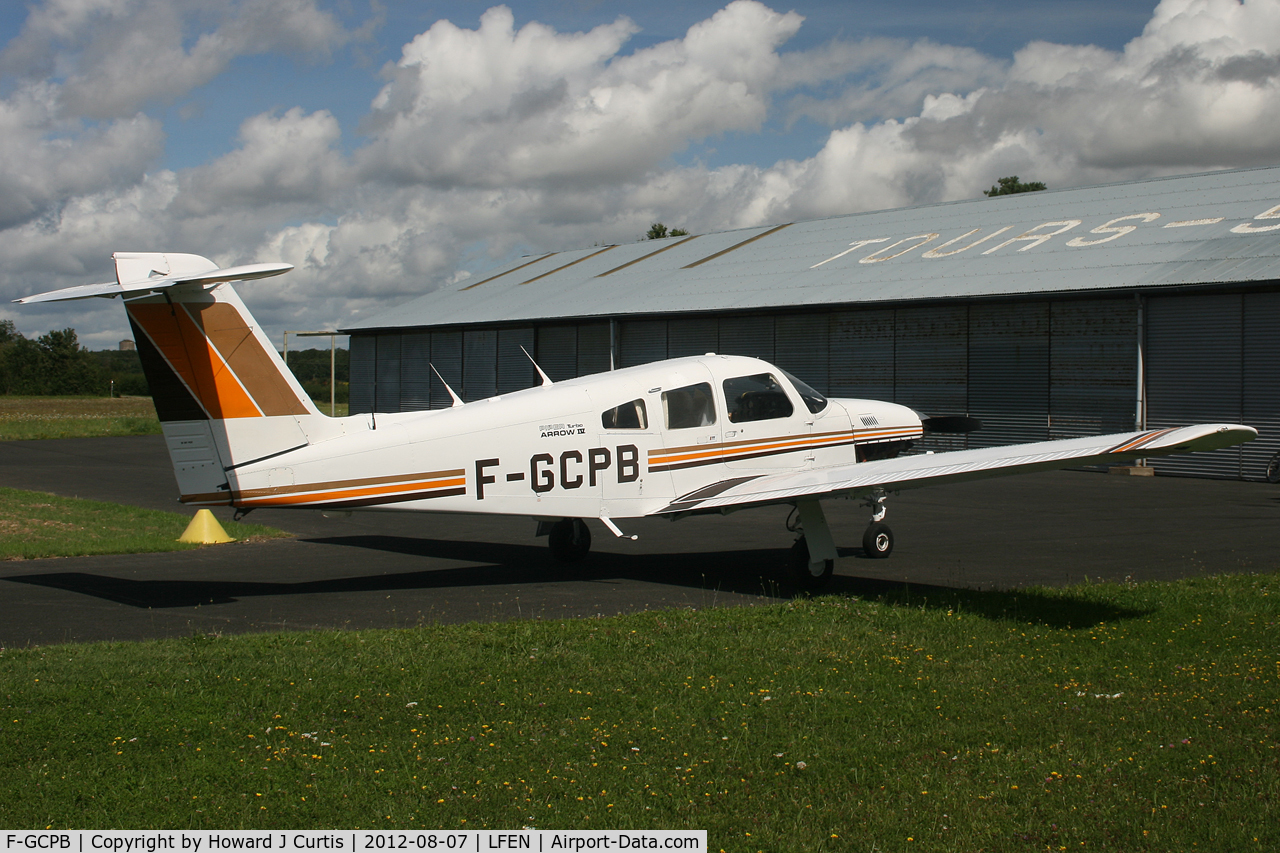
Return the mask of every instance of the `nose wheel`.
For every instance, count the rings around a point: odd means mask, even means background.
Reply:
[[[878,521],[871,523],[864,533],[863,540],[864,555],[871,558],[886,558],[892,553],[894,542],[893,533],[887,524]]]

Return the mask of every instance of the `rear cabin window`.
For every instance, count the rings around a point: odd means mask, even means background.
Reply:
[[[667,429],[680,429],[710,425],[716,423],[716,418],[710,383],[700,383],[680,388],[662,392],[662,400]]]
[[[605,411],[602,415],[602,425],[607,430],[625,430],[629,429],[644,430],[648,427],[645,403],[643,399],[637,399]]]
[[[793,414],[793,406],[783,387],[773,375],[765,373],[731,378],[723,382],[729,422],[740,423],[789,417]]]

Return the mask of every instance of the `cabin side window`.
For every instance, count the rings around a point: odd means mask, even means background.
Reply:
[[[648,428],[647,413],[644,399],[637,399],[608,410],[602,413],[602,426],[607,430],[643,430]]]
[[[662,392],[662,400],[666,425],[667,429],[680,429],[710,425],[716,423],[716,418],[711,385],[706,382]]]
[[[723,383],[729,422],[740,423],[789,417],[793,414],[794,408],[783,387],[772,374],[764,373],[753,375],[725,379]]]

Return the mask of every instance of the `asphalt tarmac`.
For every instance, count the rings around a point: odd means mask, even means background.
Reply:
[[[216,546],[185,552],[0,562],[0,647],[264,631],[406,627],[425,623],[594,617],[661,608],[739,606],[786,600],[783,566],[794,535],[785,531],[786,507],[670,522],[640,519],[619,524],[639,541],[617,539],[592,521],[593,551],[583,563],[568,569],[554,561],[528,519],[373,512],[328,516],[316,510],[257,510],[248,519],[292,532],[295,539]],[[889,497],[887,518],[896,536],[895,552],[887,560],[866,559],[859,544],[869,511],[854,502],[827,502],[827,515],[842,553],[828,592],[860,597],[903,583],[953,588],[1008,589],[1030,585],[1056,586],[1098,580],[1156,580],[1232,572],[1271,572],[1280,567],[1280,485],[1062,471],[927,488]],[[0,442],[0,485],[194,514],[181,505],[162,438],[148,437]]]

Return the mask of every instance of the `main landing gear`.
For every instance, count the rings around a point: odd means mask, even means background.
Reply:
[[[792,546],[790,554],[790,580],[802,589],[812,591],[822,588],[829,582],[834,570],[834,561],[837,555],[837,550],[820,503],[816,500],[797,501],[798,525],[788,524],[789,529],[798,530],[802,533]]]
[[[590,530],[582,519],[570,518],[550,523],[547,529],[548,541],[552,555],[558,560],[565,563],[572,563],[582,560],[590,550],[591,540]]]
[[[791,580],[799,587],[806,590],[816,590],[826,585],[832,577],[837,550],[820,503],[816,500],[805,500],[796,503],[798,523],[788,523],[788,529],[802,533],[792,546],[789,559]],[[887,512],[883,504],[886,496],[883,492],[867,497],[866,505],[873,510],[871,522],[863,536],[864,556],[871,558],[887,558],[893,550],[894,538],[891,529],[882,521]]]

